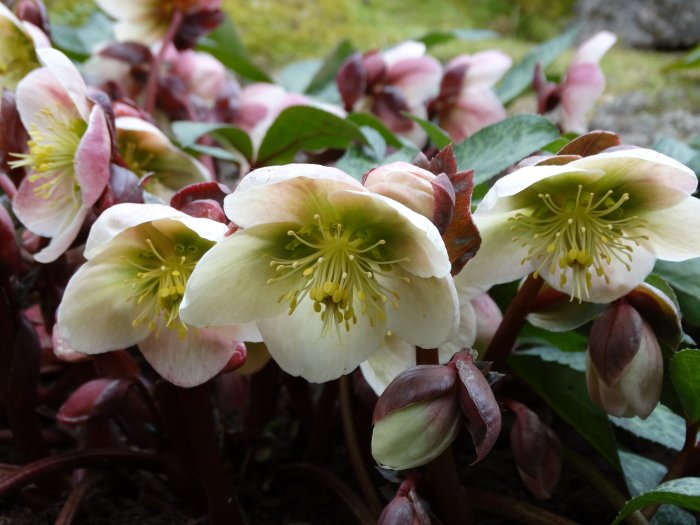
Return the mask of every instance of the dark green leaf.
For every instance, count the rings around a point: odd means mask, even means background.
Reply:
[[[363,144],[367,144],[367,140],[357,125],[334,114],[312,106],[294,106],[283,110],[271,125],[262,141],[258,155],[257,166],[288,163],[292,161],[296,153],[302,150],[315,150],[331,148],[346,148],[354,141],[358,141]]]
[[[404,115],[418,124],[428,135],[433,144],[440,150],[447,146],[452,142],[448,134],[441,128],[435,124],[427,120],[421,118],[409,113],[403,112]]]
[[[306,88],[306,93],[313,93],[321,90],[328,84],[335,81],[335,77],[338,70],[348,56],[355,52],[354,46],[347,40],[342,40],[328,56],[324,60],[309,83]]]
[[[245,78],[253,81],[272,82],[271,77],[251,61],[234,25],[230,18],[226,16],[220,25],[214,30],[201,39],[197,47],[200,50],[208,52],[220,61],[227,67]]]
[[[654,272],[668,281],[675,290],[678,301],[680,305],[683,317],[693,325],[700,325],[700,258],[697,258],[679,262],[657,261]]]
[[[659,404],[647,419],[642,419],[638,417],[628,418],[624,418],[609,416],[609,418],[613,424],[633,434],[642,438],[662,445],[673,450],[680,450],[683,446],[685,438],[685,423],[684,419],[662,404]]]
[[[669,156],[682,163],[690,167],[691,162],[700,152],[687,144],[672,137],[663,136],[652,145],[652,149]]]
[[[615,519],[612,525],[617,525],[634,511],[649,505],[662,504],[670,504],[685,508],[694,511],[700,511],[700,478],[694,477],[688,477],[669,481],[660,485],[653,490],[644,493],[628,501]]]
[[[207,134],[217,141],[226,149],[234,149],[242,154],[249,160],[253,157],[253,148],[251,140],[247,133],[242,129],[229,125],[218,123],[183,121],[175,121],[172,126],[173,133],[182,147],[189,148],[205,153],[201,145],[196,144],[197,140],[202,136]],[[215,153],[211,153],[218,148],[208,149],[208,154],[227,160],[231,160],[230,158],[222,157]]]
[[[504,104],[514,99],[530,86],[532,82],[535,65],[540,62],[543,68],[549,66],[559,55],[573,44],[581,29],[581,24],[576,24],[560,35],[541,44],[531,51],[517,64],[510,70],[496,87],[496,94]]]
[[[519,352],[510,356],[508,363],[514,373],[537,393],[611,464],[616,468],[620,467],[614,435],[606,414],[598,407],[591,402],[587,390],[584,373],[571,367],[569,362],[576,353],[564,352],[554,349],[533,349],[524,354]],[[579,362],[576,367],[580,368]]]
[[[678,60],[663,68],[667,70],[676,69],[682,69],[689,68],[700,67],[700,45],[698,45]]]
[[[523,328],[520,335],[520,341],[540,345],[544,344],[553,346],[556,348],[565,352],[584,352],[587,347],[587,338],[584,336],[574,331],[562,332],[555,332],[536,327],[530,324],[526,324]]]
[[[112,24],[110,20],[105,14],[100,11],[96,11],[92,13],[84,24],[76,27],[55,23],[51,25],[52,43],[58,48],[74,59],[82,61],[89,57],[95,47],[102,43],[113,39]]]
[[[695,422],[700,421],[700,350],[687,349],[679,352],[674,356],[671,362],[671,379],[675,389],[682,403],[688,417],[691,422]]]
[[[483,128],[454,147],[454,151],[457,161],[459,170],[475,169],[474,180],[476,186],[492,177],[536,151],[559,138],[559,131],[552,122],[541,116],[530,114],[520,114]]]
[[[371,127],[380,133],[388,145],[397,148],[403,147],[403,142],[380,120],[372,114],[368,113],[352,113],[347,116],[347,120],[351,121],[359,126],[364,126]]]
[[[448,42],[456,39],[468,41],[496,38],[500,35],[496,32],[491,30],[477,29],[454,29],[452,30],[431,32],[415,39],[416,40],[422,42],[428,47]]]

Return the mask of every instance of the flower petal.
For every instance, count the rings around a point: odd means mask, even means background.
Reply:
[[[458,102],[440,115],[440,124],[448,133],[454,142],[459,142],[484,127],[506,118],[506,111],[499,99],[492,91],[472,88],[460,95]]]
[[[562,116],[562,127],[565,132],[583,133],[587,131],[591,112],[596,102],[603,92],[605,85],[605,78],[602,71],[597,64],[587,63],[581,63],[570,67],[561,90]]]
[[[81,75],[71,60],[58,50],[51,48],[40,48],[36,50],[40,62],[49,69],[54,76],[57,82],[69,96],[83,120],[87,121],[90,114],[90,108],[87,97],[87,87]],[[46,106],[46,100],[42,101]]]
[[[425,348],[434,348],[455,337],[460,321],[460,310],[454,283],[451,276],[440,278],[418,278],[410,276],[410,283],[399,279],[384,283],[386,287],[398,294],[398,308],[393,308],[389,302],[386,307],[387,325],[390,331],[402,339],[412,344]]]
[[[607,31],[602,31],[594,35],[579,46],[572,60],[572,65],[587,62],[598,63],[602,57],[615,43],[617,38],[614,33]]]
[[[68,215],[64,217],[64,222],[59,223],[57,228],[58,234],[54,236],[46,247],[33,255],[36,261],[42,263],[46,263],[54,261],[69,248],[78,235],[89,210],[83,207],[77,210],[76,215]]]
[[[52,120],[47,118],[44,112],[48,110],[52,114],[59,114],[67,120],[74,120],[83,118],[75,107],[69,95],[61,87],[58,83],[54,74],[46,68],[40,68],[32,71],[21,80],[17,86],[16,97],[17,108],[24,127],[31,131],[34,127],[50,136],[56,132],[51,130]]]
[[[112,144],[111,138],[106,118],[102,109],[99,105],[95,105],[90,113],[87,129],[83,136],[75,153],[74,164],[75,176],[81,188],[83,205],[89,208],[94,204],[103,192],[110,178],[110,163]]]
[[[415,346],[410,344],[395,336],[387,336],[379,348],[372,353],[367,360],[361,363],[361,368],[364,378],[379,397],[389,384],[399,373],[411,367],[416,365],[415,351]]]
[[[261,225],[238,231],[224,239],[205,253],[188,280],[187,289],[180,307],[180,317],[187,323],[196,326],[219,326],[246,323],[264,317],[277,316],[287,310],[287,304],[277,301],[280,296],[290,291],[292,284],[284,279],[267,284],[270,276],[269,256],[274,255],[286,242],[289,224]]]
[[[646,223],[645,232],[649,238],[648,245],[659,259],[671,261],[680,261],[700,256],[700,228],[692,226],[696,224],[700,215],[700,200],[689,197],[674,206],[645,215]]]
[[[291,375],[303,377],[312,382],[323,382],[335,379],[352,371],[379,347],[386,333],[386,326],[382,323],[375,323],[371,326],[367,317],[360,315],[357,322],[346,332],[343,326],[339,326],[339,330],[330,329],[327,334],[322,333],[323,324],[319,313],[314,312],[312,300],[303,300],[291,315],[283,314],[278,316],[259,319],[257,324],[270,353],[281,368]],[[359,304],[355,309],[359,311]]]

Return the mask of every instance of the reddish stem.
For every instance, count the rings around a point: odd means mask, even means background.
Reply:
[[[175,9],[168,29],[161,42],[161,46],[158,53],[152,63],[146,87],[145,96],[144,110],[150,114],[154,112],[158,86],[158,82],[160,74],[160,68],[165,58],[166,53],[169,46],[172,42],[183,21],[183,14],[179,9]]]
[[[82,503],[90,492],[102,481],[103,475],[99,473],[95,473],[86,477],[73,489],[63,505],[54,525],[71,525],[74,521]]]

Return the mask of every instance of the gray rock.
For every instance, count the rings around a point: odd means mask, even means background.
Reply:
[[[589,35],[604,29],[615,32],[624,44],[634,47],[670,50],[688,49],[700,42],[700,0],[579,0],[577,8],[580,19],[585,21],[585,33]]]

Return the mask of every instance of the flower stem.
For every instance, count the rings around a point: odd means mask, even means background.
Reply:
[[[220,449],[213,409],[210,397],[210,384],[206,383],[192,388],[177,388],[186,428],[186,432],[192,448],[199,477],[207,495],[209,507],[209,518],[211,525],[245,525],[245,519],[236,497],[231,492],[229,478],[225,469]]]
[[[466,491],[469,500],[477,510],[493,515],[502,517],[508,520],[527,525],[579,525],[578,523],[557,514],[511,497],[478,488],[468,487]]]
[[[463,496],[463,490],[452,452],[451,445],[441,454],[426,465],[427,478],[434,490],[438,514],[445,525],[469,525],[474,523],[472,509]],[[437,349],[424,349],[416,346],[416,364],[439,364],[439,355]]]
[[[350,381],[348,376],[341,376],[339,381],[340,404],[342,421],[346,444],[355,476],[367,504],[374,517],[378,517],[382,510],[383,506],[376,491],[372,482],[371,477],[364,460],[362,452],[359,447],[353,416],[351,402]]]
[[[152,114],[155,108],[156,96],[157,96],[160,68],[164,60],[168,48],[181,26],[183,19],[183,14],[179,9],[175,9],[168,29],[161,42],[161,46],[155,58],[152,62],[150,71],[146,87],[144,109],[147,113]]]
[[[505,362],[513,348],[517,337],[525,322],[527,316],[538,293],[544,282],[541,278],[531,274],[527,278],[506,310],[503,319],[496,332],[484,355],[484,360],[494,362],[495,368],[503,368]]]

